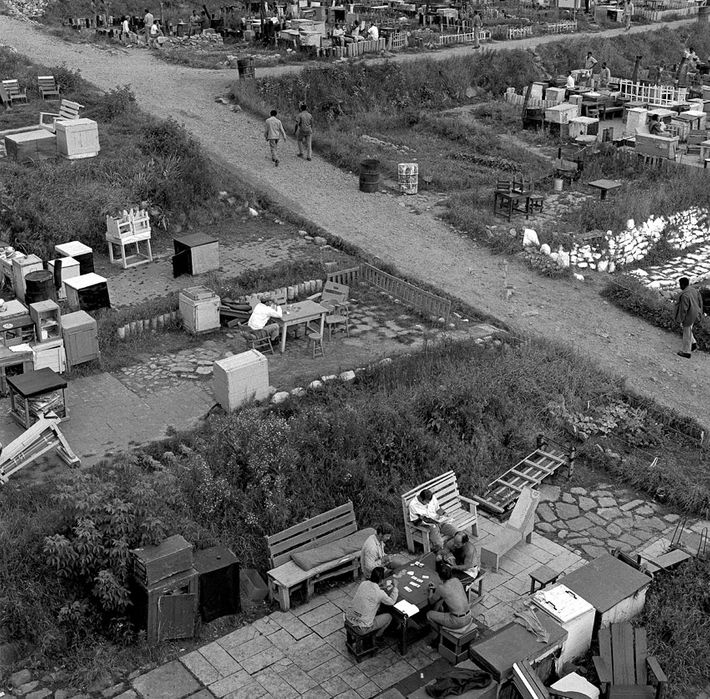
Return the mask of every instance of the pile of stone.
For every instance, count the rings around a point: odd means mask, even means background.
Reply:
[[[166,37],[162,45],[167,47],[178,46],[189,46],[200,47],[216,45],[223,45],[223,37],[213,30],[205,30],[204,32],[187,37],[188,36],[179,37],[175,36],[171,37]]]
[[[666,290],[676,292],[678,279],[683,276],[687,276],[693,284],[710,279],[710,243],[698,248],[692,253],[675,258],[661,265],[652,266],[645,269],[635,269],[628,273],[648,287],[662,291]]]
[[[6,0],[6,5],[11,15],[23,19],[35,19],[44,15],[48,0]]]
[[[367,135],[361,135],[361,140],[373,145],[394,150],[399,153],[404,154],[411,154],[416,152],[414,149],[404,145],[399,145]]]

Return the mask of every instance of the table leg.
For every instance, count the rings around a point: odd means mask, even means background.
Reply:
[[[603,189],[601,191],[601,201],[604,201],[606,197],[607,193],[607,191]]]
[[[281,354],[285,353],[286,337],[288,325],[288,322],[284,322],[283,324],[281,342]]]
[[[320,334],[323,341],[324,338],[324,326],[326,313],[322,313],[320,319]]]
[[[401,627],[401,633],[399,646],[400,646],[399,650],[401,655],[406,655],[407,651],[407,642],[408,622],[408,618],[405,614],[403,617]]]

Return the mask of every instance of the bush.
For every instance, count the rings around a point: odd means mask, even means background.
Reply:
[[[656,291],[649,288],[634,279],[624,276],[615,281],[610,281],[602,291],[601,295],[626,312],[643,319],[655,326],[674,333],[679,333],[678,324],[674,317],[674,304],[662,296]],[[694,326],[693,332],[700,350],[706,352],[710,351],[710,319],[706,317]]]

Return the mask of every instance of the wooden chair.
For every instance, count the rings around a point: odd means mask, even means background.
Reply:
[[[28,101],[26,91],[20,88],[19,81],[15,79],[2,80],[3,87],[10,101],[11,105],[17,102],[22,102],[27,103]]]
[[[60,105],[59,113],[47,113],[41,112],[39,116],[39,123],[40,127],[45,128],[54,133],[55,131],[55,122],[58,120],[74,120],[79,118],[79,110],[83,108],[81,104],[64,99],[62,99]]]
[[[408,551],[415,552],[415,543],[420,543],[425,553],[431,550],[428,528],[415,525],[409,518],[409,504],[424,489],[431,490],[436,497],[440,506],[453,521],[455,527],[460,531],[471,531],[474,536],[478,537],[477,505],[475,501],[460,494],[455,473],[448,471],[404,493],[401,497]]]
[[[649,699],[663,699],[668,679],[654,656],[648,656],[646,630],[642,627],[633,628],[629,622],[613,624],[598,631],[599,655],[592,658],[601,685],[604,698],[614,693],[624,697],[623,690],[630,692],[630,688],[642,689],[633,696],[643,696]],[[649,671],[655,681],[655,687],[649,683]],[[613,686],[614,692],[610,691]]]
[[[273,356],[274,352],[272,341],[268,333],[263,330],[254,330],[250,328],[246,324],[242,324],[239,328],[241,334],[253,350],[269,351]]]
[[[9,95],[0,82],[0,103],[4,106],[6,110],[11,108],[12,103]]]
[[[589,699],[589,695],[574,691],[568,691],[556,690],[545,686],[544,684],[528,661],[524,660],[513,664],[513,683],[521,698],[526,699]]]
[[[480,564],[497,572],[502,557],[524,539],[527,543],[531,543],[536,511],[540,496],[540,492],[524,486],[508,521],[498,531],[484,539],[481,544],[480,555]]]
[[[347,306],[350,291],[350,287],[346,285],[331,281],[326,281],[321,292],[308,297],[310,300],[314,300],[334,312],[338,306]]]
[[[333,312],[325,317],[325,324],[328,329],[328,333],[329,341],[332,340],[332,333],[341,326],[343,326],[348,337],[349,337],[349,310],[346,306],[339,305],[337,308],[337,312]]]
[[[48,76],[38,76],[38,90],[43,100],[53,97],[60,100],[60,90],[53,75]]]

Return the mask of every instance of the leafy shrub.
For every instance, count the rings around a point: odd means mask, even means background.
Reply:
[[[123,115],[127,112],[131,112],[135,110],[136,106],[136,100],[133,92],[127,84],[110,90],[106,93],[104,98],[92,112],[92,116],[96,119],[102,122],[110,121],[119,116]]]
[[[617,281],[610,281],[602,291],[601,295],[618,307],[627,312],[643,319],[655,326],[676,333],[680,331],[674,317],[674,305],[655,290],[650,289],[631,277],[620,277]],[[700,350],[705,351],[710,351],[710,320],[706,317],[694,326],[693,332]]]

